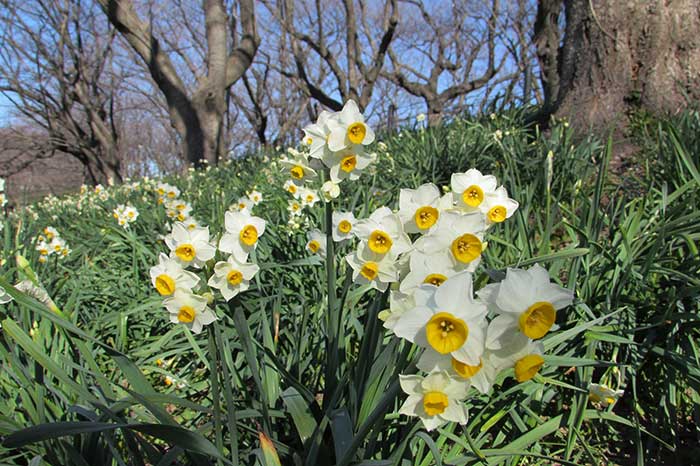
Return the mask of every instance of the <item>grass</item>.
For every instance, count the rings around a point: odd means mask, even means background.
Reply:
[[[311,465],[548,464],[685,464],[698,455],[699,323],[700,157],[700,115],[690,112],[667,122],[639,118],[632,134],[639,149],[633,172],[610,175],[609,167],[616,141],[576,140],[566,124],[559,121],[546,135],[522,126],[518,113],[482,120],[459,120],[435,129],[405,128],[398,134],[383,136],[374,170],[344,191],[334,205],[350,206],[359,219],[381,205],[396,207],[399,189],[429,182],[446,187],[451,173],[474,167],[497,176],[522,207],[490,237],[483,264],[474,275],[477,288],[502,275],[504,268],[540,262],[576,293],[575,302],[558,321],[561,330],[547,336],[548,363],[536,379],[522,384],[502,379],[493,395],[469,398],[470,418],[466,427],[450,425],[428,435],[412,420],[395,414],[402,401],[396,375],[413,370],[415,349],[386,335],[377,316],[386,306],[386,296],[351,286],[346,265],[338,260],[334,301],[325,294],[326,269],[305,251],[305,230],[288,231],[284,180],[271,163],[275,154],[255,154],[220,167],[171,178],[193,205],[196,218],[220,232],[226,207],[255,186],[266,198],[255,210],[269,225],[255,256],[262,269],[251,290],[218,307],[219,321],[199,337],[169,323],[147,274],[164,247],[158,236],[167,233],[165,213],[147,188],[109,187],[106,201],[90,195],[79,213],[76,196],[47,200],[12,215],[5,223],[0,284],[6,287],[27,276],[15,263],[15,254],[23,254],[61,313],[14,291],[16,301],[0,308],[3,320],[0,338],[0,434],[6,437],[0,451],[3,464],[195,464],[277,464]],[[55,226],[74,251],[65,259],[39,264],[33,238],[47,225]],[[587,384],[601,380],[621,384],[626,393],[614,407],[600,411],[587,401]],[[129,201],[141,212],[129,231],[118,226],[110,214],[115,205]],[[307,211],[309,225],[322,227],[326,214],[321,203]],[[340,245],[338,257],[350,253],[351,245]],[[337,349],[329,359],[326,344]]]

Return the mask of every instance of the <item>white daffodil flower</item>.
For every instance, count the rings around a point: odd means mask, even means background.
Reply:
[[[231,255],[226,261],[217,262],[214,267],[214,273],[208,281],[208,285],[219,290],[226,301],[230,300],[241,292],[246,291],[250,285],[250,281],[259,270],[259,265],[243,262],[238,260],[235,255]]]
[[[321,188],[321,192],[325,201],[330,201],[336,198],[340,195],[340,188],[339,184],[329,180],[324,182]]]
[[[469,381],[473,387],[483,394],[488,394],[498,374],[499,370],[493,363],[493,353],[486,351],[482,354],[478,365],[471,365],[461,362],[448,354],[446,355],[441,354],[429,347],[425,349],[416,366],[421,370],[426,372],[441,371],[445,371],[456,378],[461,378]]]
[[[249,198],[245,196],[240,196],[234,205],[232,205],[230,210],[236,212],[234,211],[249,213],[253,208],[255,204]]]
[[[247,195],[248,199],[255,205],[256,205],[260,204],[263,200],[263,194],[256,190],[254,190],[247,193]]]
[[[316,191],[300,186],[298,189],[298,197],[303,207],[313,207],[320,199]]]
[[[478,170],[473,168],[464,173],[454,173],[451,178],[451,187],[456,205],[467,211],[476,211],[482,203],[486,196],[495,192],[497,185],[497,180],[495,176],[491,175],[484,175]]]
[[[201,268],[205,262],[213,258],[216,250],[214,246],[209,243],[209,232],[208,227],[196,227],[190,231],[182,222],[175,222],[173,226],[172,232],[165,237],[165,242],[171,252],[171,257],[177,259],[183,267],[192,266],[196,268]]]
[[[437,226],[437,222],[441,212],[452,207],[451,196],[442,197],[439,189],[433,183],[427,183],[422,185],[416,189],[401,189],[399,197],[399,210],[398,214],[404,226],[405,233],[427,233]]]
[[[302,204],[298,201],[294,200],[290,200],[287,209],[290,214],[291,217],[296,217],[301,216],[303,209],[303,208]]]
[[[335,118],[330,119],[327,123],[330,133],[328,137],[328,148],[334,152],[340,151],[354,145],[369,145],[374,141],[375,137],[374,131],[365,123],[365,120],[356,103],[352,100],[348,100],[342,109]]]
[[[299,189],[297,185],[294,181],[290,179],[285,182],[283,186],[283,189],[288,192],[294,196],[294,198],[298,198],[299,196]]]
[[[613,404],[624,394],[624,390],[615,390],[603,384],[590,383],[588,388],[589,392],[589,398],[592,402],[599,403],[603,408]]]
[[[376,160],[376,154],[372,153],[367,153],[362,146],[354,146],[328,155],[323,159],[324,163],[328,166],[331,180],[335,183],[339,183],[345,179],[352,180],[357,180],[365,169]]]
[[[356,223],[356,218],[352,212],[340,212],[334,211],[332,215],[332,222],[333,228],[332,235],[334,242],[340,242],[352,238],[354,231],[354,227]]]
[[[324,233],[317,229],[314,229],[307,232],[307,238],[306,249],[313,254],[318,254],[321,258],[325,259],[326,255],[327,239]]]
[[[369,218],[358,220],[354,228],[356,236],[365,243],[372,252],[379,254],[385,254],[389,252],[397,256],[411,249],[411,241],[403,230],[403,225],[397,214],[395,214],[387,207],[380,207],[373,212]]]
[[[412,251],[410,255],[410,271],[402,280],[400,286],[400,290],[405,293],[410,293],[419,286],[426,284],[428,285],[439,286],[449,278],[459,273],[455,268],[455,264],[450,254],[446,249],[432,254],[427,254],[416,251]]]
[[[159,258],[159,263],[150,269],[150,275],[152,284],[161,296],[170,296],[174,293],[176,289],[182,289],[191,290],[198,284],[200,279],[196,274],[184,270],[178,260],[170,258],[165,253],[160,253]]]
[[[524,345],[516,340],[510,345],[493,352],[492,361],[499,371],[513,368],[515,377],[518,382],[524,382],[533,378],[539,371],[544,364],[544,360],[542,356],[544,353],[544,347],[541,342],[526,339]]]
[[[442,251],[448,250],[454,262],[456,270],[466,270],[472,273],[479,264],[482,252],[484,248],[483,237],[486,226],[483,216],[479,213],[466,214],[458,212],[447,211],[442,213],[436,228],[428,234],[418,239],[414,245],[415,249],[426,254],[432,254]]]
[[[193,333],[200,334],[204,326],[218,320],[212,310],[207,307],[207,299],[201,296],[197,295],[185,290],[176,289],[174,295],[163,300],[163,304],[170,313],[170,323],[181,323],[187,326]]]
[[[487,224],[501,223],[512,216],[519,206],[518,202],[508,197],[507,191],[505,187],[501,186],[492,193],[487,193],[484,198],[483,202],[478,207],[481,212],[486,216]]]
[[[290,158],[284,158],[279,161],[280,164],[283,168],[285,174],[291,177],[292,182],[298,185],[302,185],[307,181],[313,180],[317,178],[317,173],[310,165],[307,154],[302,152],[295,152],[294,156]]]
[[[380,291],[385,291],[390,283],[398,282],[398,275],[395,263],[396,255],[393,253],[379,254],[372,251],[363,243],[361,243],[355,253],[346,256],[346,260],[353,270],[353,278],[354,282],[362,285],[367,284]]]
[[[473,299],[471,273],[463,272],[448,279],[438,287],[431,285],[422,285],[415,290],[414,295],[416,307],[404,313],[394,327],[395,334],[424,348],[430,347],[441,354],[449,354],[459,361],[469,365],[479,365],[484,348],[487,306]]]
[[[389,309],[380,312],[378,318],[384,322],[384,327],[392,333],[396,324],[405,312],[415,307],[415,301],[412,294],[401,293],[400,291],[392,290],[389,297]]]
[[[548,271],[537,263],[528,270],[507,268],[505,279],[499,283],[487,285],[478,292],[479,298],[486,303],[498,314],[491,322],[487,342],[487,348],[496,349],[502,347],[501,336],[517,329],[526,337],[532,339],[542,338],[554,325],[557,311],[571,304],[573,300],[573,292],[551,282]]]
[[[425,377],[418,375],[400,375],[400,383],[402,390],[409,396],[399,410],[400,414],[420,418],[425,428],[430,431],[448,422],[455,422],[463,425],[467,423],[468,413],[466,406],[461,402],[466,398],[470,382],[450,377],[446,372],[433,372]]]
[[[305,136],[303,142],[308,148],[310,157],[318,159],[322,159],[331,152],[327,143],[330,136],[330,130],[327,124],[336,117],[330,112],[326,111],[322,111],[319,115],[316,123],[306,126],[303,130]]]
[[[219,248],[222,252],[234,254],[239,261],[244,262],[247,260],[249,253],[257,247],[259,237],[265,232],[266,223],[263,219],[253,216],[246,212],[225,212],[225,226],[226,232],[222,236],[219,243]]]

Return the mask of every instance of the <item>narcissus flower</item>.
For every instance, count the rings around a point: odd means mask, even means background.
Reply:
[[[291,194],[296,198],[300,197],[299,196],[299,189],[297,185],[294,181],[290,179],[285,182],[283,186],[283,189]]]
[[[321,192],[323,196],[326,201],[330,201],[336,198],[340,195],[340,188],[339,184],[330,180],[325,182],[324,182],[321,188]]]
[[[615,390],[603,384],[590,383],[588,388],[590,402],[599,403],[603,408],[613,404],[624,394],[624,390]]]
[[[410,293],[414,289],[424,284],[436,286],[440,286],[448,279],[458,273],[456,269],[453,261],[448,251],[443,250],[430,254],[425,254],[418,251],[411,252],[409,262],[410,272],[401,280],[400,290],[406,293]]]
[[[362,146],[348,148],[324,157],[324,162],[330,169],[329,173],[332,181],[337,184],[346,179],[353,180],[359,179],[361,174],[376,158],[376,154],[372,153],[367,153]]]
[[[219,243],[219,249],[224,252],[236,255],[237,259],[242,262],[246,261],[250,252],[257,247],[258,239],[265,232],[266,223],[263,219],[253,216],[246,212],[225,212],[225,226],[226,232],[222,236]]]
[[[539,342],[530,340],[526,340],[525,344],[514,343],[497,351],[493,352],[493,360],[499,370],[503,370],[512,368],[517,381],[522,383],[531,379],[540,371],[545,362],[542,356],[544,352],[544,346]]]
[[[392,290],[389,297],[389,309],[382,311],[378,314],[378,318],[384,322],[384,327],[393,333],[393,328],[405,312],[415,307],[415,302],[412,294],[401,293],[400,291]]]
[[[207,299],[185,290],[176,289],[174,295],[163,300],[163,304],[170,314],[170,319],[171,323],[180,323],[186,325],[193,333],[198,334],[201,332],[203,327],[217,320],[215,315],[212,310],[207,307]]]
[[[450,377],[446,372],[434,372],[425,377],[418,375],[400,375],[400,384],[403,391],[409,395],[407,399],[399,410],[400,414],[419,417],[426,429],[430,431],[448,422],[456,422],[463,425],[467,423],[468,415],[467,407],[461,402],[466,398],[470,382]]]
[[[473,299],[471,273],[462,272],[445,281],[438,287],[430,285],[422,285],[414,291],[416,307],[404,313],[394,327],[395,334],[425,348],[430,347],[441,354],[449,354],[462,363],[473,365],[479,365],[484,348],[487,306]]]
[[[290,177],[293,183],[300,185],[304,184],[304,182],[317,178],[317,173],[311,166],[309,162],[308,157],[305,153],[294,151],[293,155],[288,158],[281,159],[279,163],[284,168],[284,173]]]
[[[184,270],[178,260],[169,257],[162,252],[159,256],[159,263],[150,269],[150,275],[152,284],[161,296],[171,296],[178,289],[190,290],[198,284],[199,278],[196,274]]]
[[[507,268],[505,279],[499,283],[487,285],[478,292],[479,297],[490,306],[499,315],[492,320],[487,346],[497,350],[500,346],[500,335],[507,333],[513,329],[517,329],[529,339],[541,339],[554,325],[557,311],[571,304],[573,300],[573,292],[560,286],[550,282],[549,273],[541,265],[537,264],[527,270]]]
[[[326,254],[327,240],[325,235],[321,231],[317,229],[313,229],[307,233],[307,238],[306,249],[313,254],[318,254],[321,258],[325,258]]]
[[[308,148],[310,157],[318,159],[323,159],[330,151],[327,144],[330,134],[330,130],[327,123],[333,118],[332,113],[327,111],[322,111],[319,115],[316,123],[306,126],[303,130],[304,134],[305,134],[303,142]]]
[[[506,188],[501,186],[492,193],[486,195],[483,202],[479,206],[479,210],[485,215],[488,224],[500,223],[511,217],[517,209],[519,205],[517,201],[509,198]]]
[[[214,273],[208,281],[208,285],[219,290],[226,301],[228,301],[241,292],[246,291],[250,285],[250,281],[259,270],[259,265],[239,261],[235,255],[231,255],[226,261],[217,262],[214,267]]]
[[[256,190],[253,190],[247,193],[247,195],[248,199],[255,205],[257,205],[261,203],[263,199],[263,194]]]
[[[298,197],[301,202],[302,206],[307,207],[313,207],[320,199],[316,191],[303,187],[299,187],[299,192]]]
[[[356,218],[352,212],[338,212],[334,211],[332,215],[332,221],[333,227],[332,236],[334,241],[338,242],[352,238],[354,231],[354,226],[356,222]]]
[[[488,394],[499,372],[499,368],[494,365],[492,352],[486,351],[482,354],[479,364],[471,365],[461,362],[448,354],[444,355],[437,352],[431,348],[426,348],[418,361],[417,366],[420,370],[427,372],[440,371],[445,371],[452,376],[459,379],[469,380],[472,386],[480,392],[484,394]]]
[[[327,122],[330,133],[328,137],[328,148],[332,151],[337,152],[355,145],[369,145],[374,141],[375,137],[374,131],[365,123],[364,117],[353,100],[348,100],[341,111]]]
[[[191,266],[197,268],[201,268],[205,262],[213,258],[216,250],[214,246],[209,243],[209,232],[208,227],[196,227],[190,231],[182,222],[175,222],[173,226],[172,232],[165,237],[165,242],[171,252],[170,256],[175,259],[184,267]]]
[[[478,169],[471,169],[464,173],[454,173],[451,178],[451,186],[454,198],[454,202],[460,207],[468,211],[476,211],[484,201],[486,196],[494,193],[497,186],[497,180],[495,176],[491,175],[483,175]]]
[[[357,221],[355,228],[355,233],[358,238],[365,242],[370,251],[379,254],[385,254],[390,252],[395,255],[401,254],[407,251],[411,248],[411,241],[403,230],[403,226],[397,214],[395,214],[387,207],[380,207],[373,212],[369,218]]]
[[[457,270],[466,270],[472,272],[477,268],[484,247],[483,236],[486,226],[483,216],[479,213],[467,214],[447,211],[442,214],[437,226],[433,231],[417,240],[414,246],[417,250],[426,254],[432,254],[442,251],[449,251]]]
[[[437,222],[441,211],[451,207],[451,197],[446,197],[444,201],[439,190],[433,183],[427,183],[415,189],[401,189],[399,197],[399,210],[398,214],[402,222],[407,233],[426,233],[437,226]]]
[[[354,282],[362,285],[367,284],[380,291],[385,291],[390,283],[398,281],[398,274],[395,263],[396,257],[394,253],[379,254],[372,251],[364,244],[360,244],[356,252],[346,256],[346,260],[353,270],[353,278]]]

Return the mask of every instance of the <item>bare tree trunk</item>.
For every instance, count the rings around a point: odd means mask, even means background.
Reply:
[[[613,124],[620,128],[626,125],[626,113],[635,108],[643,108],[654,113],[672,113],[687,106],[689,102],[700,97],[700,6],[697,0],[649,0],[642,2],[625,2],[614,0],[566,0],[565,5],[566,24],[564,42],[557,56],[557,73],[553,80],[551,72],[552,64],[544,61],[547,82],[543,78],[547,109],[556,115],[566,117],[580,130],[601,129]],[[541,43],[550,49],[557,35],[545,36]],[[544,3],[557,3],[546,0],[540,0],[540,7]]]

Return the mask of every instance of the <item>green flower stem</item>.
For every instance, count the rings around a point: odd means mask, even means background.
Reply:
[[[223,442],[221,416],[220,397],[218,375],[218,368],[219,364],[215,338],[216,338],[214,326],[208,326],[209,360],[209,366],[211,385],[213,403],[212,405],[214,420],[215,443],[219,452],[223,452]],[[221,465],[221,461],[217,459],[217,465]]]
[[[327,358],[325,388],[324,393],[328,395],[334,392],[338,379],[340,323],[340,311],[337,307],[335,255],[335,251],[332,233],[332,217],[333,209],[331,200],[325,203],[325,221],[326,245],[326,273],[328,310],[326,334],[327,336]],[[329,396],[324,396],[324,406],[331,400]],[[329,177],[326,170],[326,180]]]
[[[222,363],[222,371],[224,390],[224,396],[226,405],[227,421],[229,433],[229,447],[232,466],[238,466],[238,443],[236,411],[233,398],[231,378],[227,362],[224,353],[225,349],[223,343],[225,337],[223,327],[219,326],[218,322],[214,322],[213,325],[216,331],[216,342],[219,350]]]

